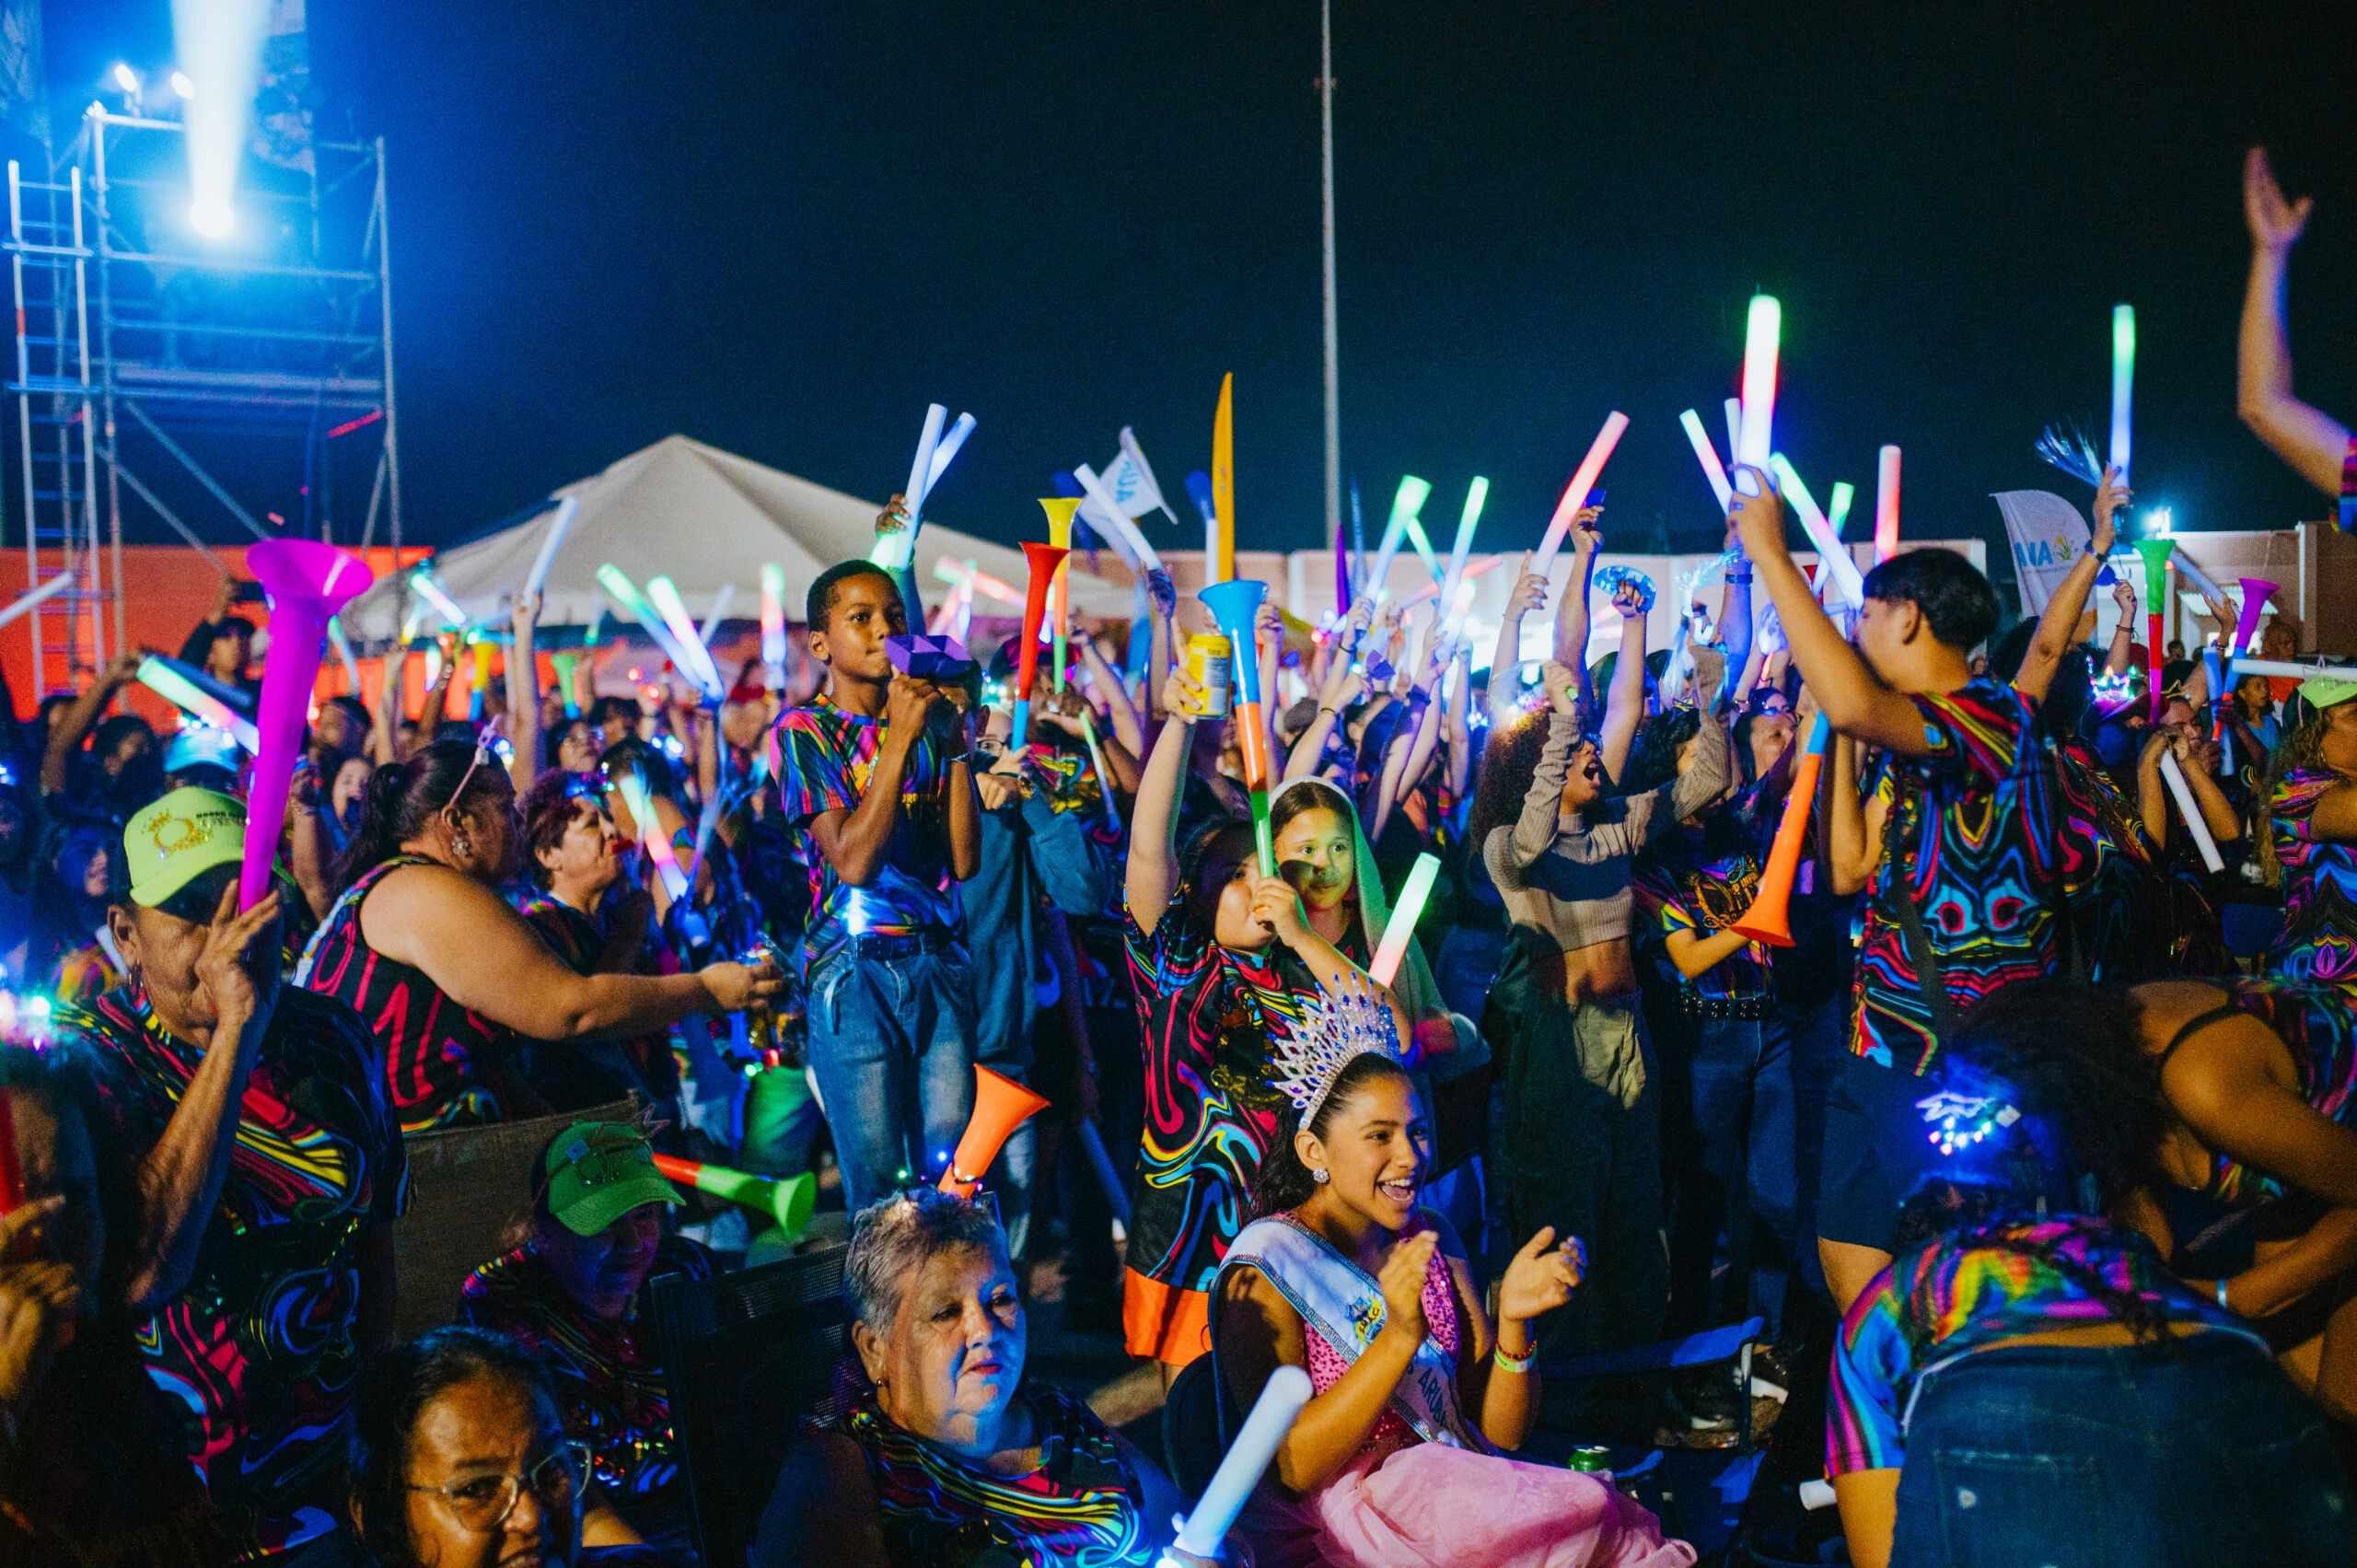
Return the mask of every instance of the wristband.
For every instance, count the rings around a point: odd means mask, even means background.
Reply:
[[[1502,1343],[1493,1350],[1493,1362],[1500,1370],[1515,1374],[1524,1374],[1530,1371],[1535,1362],[1537,1351],[1535,1340],[1530,1350],[1521,1356],[1515,1357],[1504,1351]]]
[[[2228,1280],[2221,1279],[2216,1283],[2215,1295],[2218,1306],[2223,1310],[2233,1311],[2228,1300]]]

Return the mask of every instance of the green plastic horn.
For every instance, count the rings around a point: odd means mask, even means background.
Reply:
[[[2162,636],[2163,623],[2162,608],[2166,591],[2165,566],[2174,548],[2174,540],[2164,537],[2135,540],[2133,547],[2143,562],[2148,627],[2148,685],[2150,703],[2150,721],[2156,726],[2160,722],[2163,703],[2161,668],[2163,656]]]
[[[749,1207],[772,1218],[789,1241],[798,1237],[808,1225],[815,1203],[816,1178],[807,1172],[786,1179],[761,1176],[657,1153],[653,1158],[658,1169],[668,1178],[728,1202]]]

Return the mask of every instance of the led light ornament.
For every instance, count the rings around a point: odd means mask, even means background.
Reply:
[[[2133,546],[2143,563],[2148,629],[2147,649],[2150,722],[2159,724],[2164,701],[2161,677],[2163,621],[2162,609],[2166,598],[2165,570],[2175,541],[2165,538],[2138,540]]]
[[[1254,623],[1268,586],[1257,580],[1234,580],[1206,587],[1198,597],[1213,615],[1220,630],[1231,641],[1230,677],[1236,698],[1236,728],[1242,749],[1246,782],[1262,876],[1277,875],[1269,820],[1269,795],[1272,775],[1260,681],[1260,666]]]
[[[1795,768],[1776,833],[1752,904],[1732,927],[1738,935],[1771,947],[1788,947],[1794,946],[1789,924],[1789,905],[1830,730],[1827,716],[1819,711],[1813,722],[1803,755]]]
[[[1428,853],[1419,855],[1402,887],[1401,895],[1391,913],[1369,966],[1368,974],[1380,984],[1390,985],[1403,958],[1417,922],[1432,892],[1441,866],[1438,857]]]
[[[1631,565],[1617,563],[1597,568],[1591,578],[1591,594],[1600,593],[1608,600],[1614,598],[1623,585],[1633,585],[1640,594],[1640,614],[1649,614],[1656,600],[1656,587],[1650,576]]]
[[[1945,1158],[1982,1142],[1998,1130],[2011,1127],[2022,1119],[2018,1109],[1994,1097],[1975,1097],[1946,1088],[1915,1102],[1922,1120],[1931,1128],[1926,1138]]]
[[[239,885],[239,909],[250,910],[269,889],[270,875],[285,818],[288,785],[297,761],[319,666],[325,651],[327,623],[344,604],[374,582],[374,573],[355,555],[323,542],[284,538],[262,540],[247,549],[246,563],[269,596],[271,655],[266,661],[258,705],[256,761],[249,787],[249,819]]]
[[[1541,576],[1549,575],[1563,540],[1630,421],[1625,414],[1616,410],[1608,415],[1561,498],[1533,561],[1532,571]]]

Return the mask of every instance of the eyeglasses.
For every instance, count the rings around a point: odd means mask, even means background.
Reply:
[[[587,1474],[592,1451],[585,1442],[566,1441],[520,1476],[512,1473],[474,1477],[451,1486],[406,1485],[405,1491],[438,1494],[444,1501],[459,1525],[471,1533],[488,1535],[499,1529],[512,1514],[525,1486],[546,1506],[571,1511],[580,1497]]]

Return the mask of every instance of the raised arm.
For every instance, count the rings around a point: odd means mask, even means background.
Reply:
[[[2052,592],[2013,684],[2024,693],[2042,703],[2063,655],[2075,645],[2078,623],[2103,563],[2109,554],[2116,540],[2115,512],[2132,495],[2117,469],[2107,469],[2095,504],[2095,521],[2087,549]]]
[[[1585,652],[1589,635],[1589,587],[1594,565],[1603,541],[1598,523],[1601,508],[1588,507],[1575,515],[1571,539],[1573,563],[1563,598],[1558,608],[1554,651],[1555,661],[1576,672],[1580,697],[1593,711],[1594,700],[1586,669]]]
[[[1719,623],[1725,654],[1724,685],[1718,695],[1720,706],[1740,707],[1748,697],[1748,682],[1757,679],[1757,672],[1750,663],[1755,638],[1752,594],[1755,573],[1748,557],[1740,555],[1725,569],[1724,589]]]
[[[1789,646],[1833,728],[1907,755],[1921,755],[1926,745],[1922,717],[1911,698],[1886,688],[1828,617],[1785,545],[1782,505],[1763,472],[1747,465],[1737,467],[1734,515],[1760,584],[1774,604]]]
[[[382,766],[401,761],[399,735],[401,722],[405,718],[405,677],[408,651],[406,644],[396,640],[382,660],[384,680],[372,719],[371,756],[374,765]]]
[[[1531,552],[1525,552],[1506,605],[1492,655],[1485,707],[1491,730],[1498,731],[1507,723],[1520,683],[1522,623],[1529,614],[1544,609],[1548,592],[1548,579],[1530,571]]]
[[[1614,607],[1621,616],[1621,644],[1600,731],[1599,756],[1608,775],[1616,781],[1620,778],[1645,706],[1644,691],[1647,623],[1637,587],[1625,582],[1614,595]]]
[[[1451,800],[1465,802],[1469,797],[1473,761],[1469,719],[1471,670],[1469,648],[1461,645],[1457,651],[1456,679],[1448,693],[1446,737],[1448,745],[1446,776]]]
[[[1148,719],[1157,721],[1168,716],[1167,710],[1153,711],[1153,705],[1166,691],[1167,677],[1173,666],[1177,594],[1168,572],[1158,569],[1149,572],[1146,578],[1152,618],[1152,629],[1149,645],[1149,666],[1145,689],[1149,706]]]
[[[1089,684],[1105,701],[1109,738],[1119,741],[1134,757],[1144,754],[1144,732],[1135,706],[1131,703],[1125,686],[1105,658],[1094,637],[1083,633],[1073,641],[1082,655],[1082,663]]]
[[[1868,885],[1884,852],[1879,831],[1881,815],[1879,798],[1872,810],[1861,797],[1859,789],[1862,744],[1849,736],[1837,734],[1830,738],[1833,749],[1830,786],[1824,797],[1820,825],[1826,834],[1829,862],[1833,882],[1832,891],[1841,896],[1854,895]]]
[[[1341,725],[1341,714],[1364,693],[1365,683],[1364,672],[1354,668],[1354,662],[1339,652],[1329,665],[1327,678],[1318,698],[1318,710],[1286,758],[1281,782],[1315,774],[1334,731]]]
[[[2243,197],[2253,247],[2238,339],[2237,399],[2239,416],[2259,439],[2312,485],[2328,495],[2339,495],[2350,436],[2346,426],[2293,395],[2293,366],[2283,307],[2289,255],[2313,211],[2313,198],[2287,203],[2272,173],[2264,148],[2252,148],[2246,157]]]
[[[44,795],[63,794],[66,789],[71,761],[98,724],[101,714],[122,687],[135,676],[142,656],[134,652],[121,653],[101,670],[93,683],[60,713],[52,728],[41,763],[41,788]]]
[[[2113,596],[2118,613],[2115,629],[2107,649],[2106,672],[2114,677],[2126,675],[2131,668],[2137,605],[2134,589],[2123,576],[2114,580]]]
[[[1185,710],[1203,699],[1203,689],[1180,670],[1172,670],[1161,696],[1161,707],[1167,716],[1156,736],[1135,796],[1124,884],[1125,904],[1132,919],[1143,932],[1154,932],[1176,892],[1178,879],[1176,837],[1177,810],[1191,745],[1193,716]]]
[[[1548,734],[1520,812],[1507,842],[1507,868],[1509,878],[1518,881],[1519,874],[1535,865],[1555,842],[1562,816],[1562,802],[1571,754],[1579,743],[1578,703],[1570,669],[1551,660],[1542,671],[1542,680],[1553,708]]]
[[[512,749],[510,771],[519,795],[528,790],[540,772],[540,701],[534,635],[540,600],[537,594],[517,594],[511,613],[514,640],[508,653],[505,670],[509,738]]]

